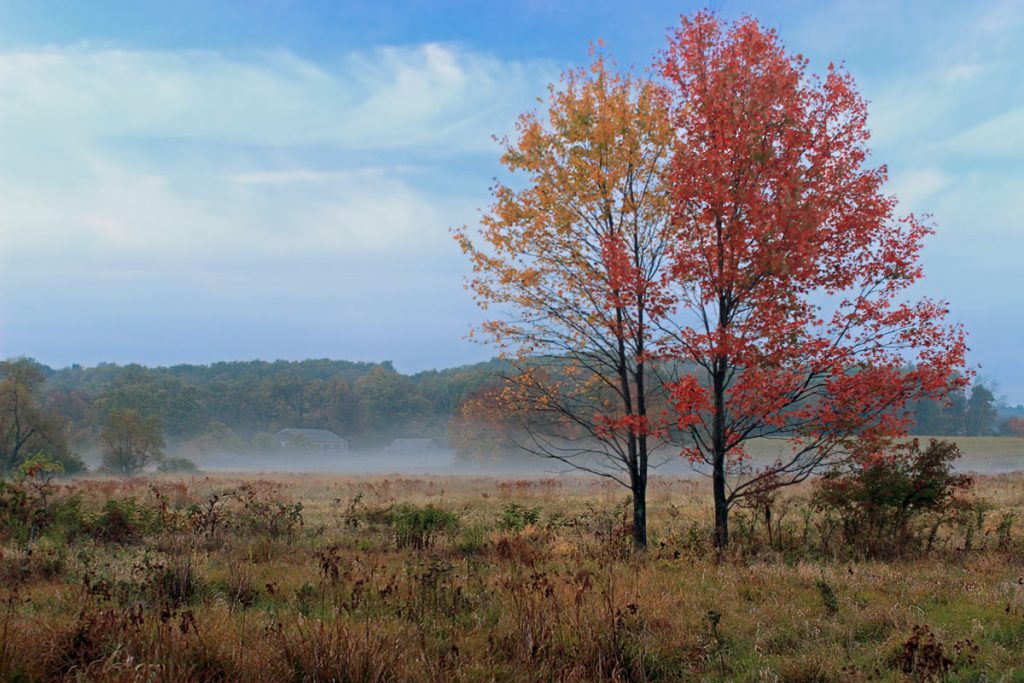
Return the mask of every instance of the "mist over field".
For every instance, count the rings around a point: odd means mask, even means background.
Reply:
[[[285,454],[261,452],[210,452],[195,460],[202,473],[287,473],[366,475],[416,475],[505,477],[509,476],[542,477],[571,475],[589,477],[566,464],[529,453],[477,453],[473,457],[459,456],[454,450],[442,449],[426,453],[390,454],[380,450],[356,450],[340,454],[320,451],[297,452]],[[957,471],[985,475],[1009,474],[1024,471],[1024,438],[960,437],[955,439],[964,456],[953,465]],[[665,446],[653,451],[652,476],[693,478],[709,476],[707,468],[691,463],[679,454],[679,448]],[[792,450],[787,443],[762,440],[751,443],[748,466],[755,469],[767,467]],[[579,460],[580,464],[613,472],[599,456]]]

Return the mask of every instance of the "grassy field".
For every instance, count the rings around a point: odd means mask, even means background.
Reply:
[[[5,487],[0,498],[0,679],[119,681],[568,681],[612,680],[847,681],[1024,681],[1024,534],[1014,523],[1024,511],[1024,476],[981,477],[975,492],[980,512],[942,525],[930,547],[887,561],[866,558],[836,539],[834,522],[808,507],[809,487],[794,491],[776,506],[771,540],[751,511],[737,511],[731,552],[718,556],[708,545],[710,511],[703,480],[655,477],[651,493],[651,548],[639,557],[629,551],[624,490],[585,478],[369,478],[312,476],[240,477],[116,481],[82,480],[63,485]]]
[[[961,467],[965,469],[977,468],[984,469],[995,469],[1024,471],[1024,438],[1018,437],[935,437],[955,441],[964,455]],[[928,437],[918,437],[923,443]]]
[[[1018,437],[934,437],[956,442],[964,456],[957,464],[958,469],[983,473],[1005,473],[1024,470],[1024,438]],[[748,442],[748,451],[756,462],[769,462],[786,453],[788,446],[786,440],[766,439],[754,439]],[[924,445],[931,437],[918,435],[917,439]]]

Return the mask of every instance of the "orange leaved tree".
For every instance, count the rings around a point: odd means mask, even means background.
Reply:
[[[887,169],[868,162],[866,106],[848,74],[831,66],[822,78],[808,73],[806,59],[787,54],[774,33],[748,18],[726,25],[704,12],[684,19],[658,62],[669,95],[674,147],[669,173],[674,232],[669,260],[679,306],[663,329],[669,339],[661,349],[693,372],[674,383],[676,411],[690,438],[689,457],[709,468],[713,484],[716,545],[727,545],[729,508],[745,497],[801,481],[825,464],[873,448],[906,431],[903,407],[910,400],[944,395],[964,382],[965,337],[961,328],[945,323],[946,309],[941,302],[908,299],[907,289],[922,276],[918,255],[930,227],[912,215],[898,216],[896,198],[883,192]],[[787,454],[770,463],[751,463],[743,446],[756,436],[788,439]]]
[[[630,489],[633,501],[633,542],[640,549],[646,545],[646,491],[651,443],[661,435],[660,420],[651,416],[650,354],[658,343],[659,320],[672,308],[665,291],[670,209],[662,178],[673,135],[660,91],[648,81],[613,73],[599,54],[589,68],[566,73],[560,87],[551,86],[546,117],[531,112],[520,117],[513,140],[504,140],[503,164],[521,179],[517,189],[499,184],[478,236],[459,229],[454,234],[472,261],[475,274],[468,284],[479,304],[503,315],[482,325],[482,332],[501,347],[510,365],[499,400],[507,414],[520,416],[521,447],[573,467],[614,479]]]

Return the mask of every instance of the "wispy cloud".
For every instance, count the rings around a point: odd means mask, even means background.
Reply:
[[[1024,106],[998,114],[981,123],[954,135],[943,143],[944,149],[959,156],[1000,160],[1024,160]]]
[[[409,249],[435,238],[460,217],[445,210],[465,201],[455,193],[431,194],[417,187],[402,156],[457,158],[495,150],[490,139],[494,126],[508,126],[523,105],[541,92],[553,69],[546,63],[504,62],[488,55],[438,44],[386,48],[346,56],[331,67],[312,63],[283,51],[232,55],[198,51],[162,52],[101,49],[84,45],[0,54],[0,146],[5,162],[0,170],[0,226],[8,252],[24,259],[45,254],[46,261],[110,256],[157,260],[184,250],[241,254],[258,251]],[[387,155],[386,164],[367,163],[366,156]]]
[[[0,54],[0,108],[6,129],[44,131],[64,139],[87,137],[187,137],[256,145],[335,144],[350,148],[403,147],[413,145],[478,152],[486,145],[495,114],[535,97],[538,83],[550,75],[550,66],[542,63],[504,62],[488,55],[439,44],[412,47],[382,47],[370,53],[352,53],[332,65],[315,64],[283,51],[255,52],[232,55],[206,51],[134,51],[96,48],[85,45]]]

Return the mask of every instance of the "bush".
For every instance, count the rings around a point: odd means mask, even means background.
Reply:
[[[199,471],[196,463],[190,459],[182,457],[167,458],[159,464],[157,468],[158,472],[165,473],[193,473]]]
[[[533,508],[515,503],[509,503],[504,507],[501,518],[498,525],[501,530],[508,531],[521,531],[528,526],[532,526],[538,523],[540,516],[540,507],[533,507]]]
[[[248,485],[240,488],[237,496],[243,505],[237,516],[237,525],[239,529],[255,535],[262,535],[275,538],[291,536],[297,527],[302,526],[304,522],[302,516],[303,504],[299,502],[290,502],[277,499],[276,492],[257,485]]]
[[[487,535],[486,530],[483,526],[477,525],[471,525],[463,528],[456,544],[457,549],[464,554],[471,554],[478,553],[486,547],[487,543]]]
[[[36,455],[26,460],[19,466],[17,479],[24,482],[31,482],[40,485],[49,484],[52,480],[66,472],[63,464],[44,455]]]
[[[887,452],[854,459],[826,473],[820,481],[814,496],[814,503],[818,508],[838,512],[843,521],[843,530],[848,542],[861,548],[870,554],[881,554],[915,546],[911,522],[923,513],[949,514],[959,507],[956,492],[969,489],[973,484],[971,477],[952,472],[952,463],[962,455],[955,443],[932,439],[923,451],[917,439],[907,443],[894,446]]]
[[[408,504],[404,504],[391,509],[389,517],[389,524],[394,530],[396,543],[399,548],[411,547],[417,550],[427,549],[431,546],[436,535],[453,531],[459,527],[458,518],[452,513],[438,509],[431,505],[420,507]]]
[[[57,495],[56,486],[32,476],[16,483],[0,482],[0,540],[9,539],[24,542],[46,535],[55,540],[72,540],[85,525],[80,506],[80,498],[76,495]]]
[[[35,512],[30,504],[25,485],[13,484],[0,481],[0,540],[11,538],[18,540],[24,540],[28,538],[30,528]]]
[[[101,512],[91,522],[88,528],[95,539],[104,542],[122,544],[135,542],[150,534],[160,530],[160,523],[156,510],[141,505],[133,498],[118,499],[110,498],[106,502]]]

